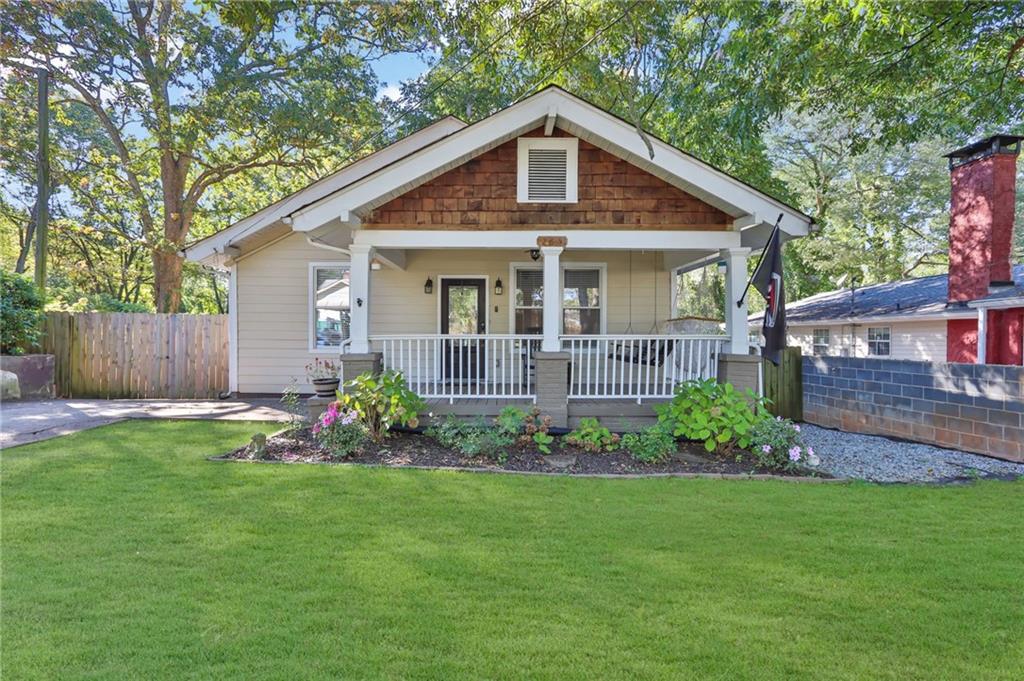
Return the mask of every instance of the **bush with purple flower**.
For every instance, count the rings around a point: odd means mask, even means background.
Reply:
[[[812,447],[805,444],[800,431],[800,426],[787,419],[777,417],[764,419],[755,424],[751,432],[751,453],[760,467],[772,470],[790,470],[817,466],[820,462]]]
[[[337,458],[343,458],[352,454],[364,444],[368,435],[365,427],[359,420],[355,410],[343,408],[340,402],[336,401],[329,404],[327,408],[313,426],[312,430],[314,437],[320,446]]]

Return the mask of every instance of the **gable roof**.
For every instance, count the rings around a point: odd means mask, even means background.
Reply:
[[[907,321],[931,319],[966,318],[977,318],[977,312],[965,306],[947,304],[948,274],[942,274],[924,277],[871,285],[855,289],[852,295],[849,288],[821,293],[786,305],[786,320],[788,325],[801,326],[823,323],[858,323],[870,321]],[[1024,263],[1013,267],[1013,274],[1017,287],[1006,287],[1011,291],[1024,285]],[[762,314],[751,315],[751,319],[761,320]]]
[[[814,221],[808,215],[650,134],[640,135],[635,125],[557,87],[552,85],[469,126],[456,119],[445,119],[434,126],[452,121],[443,133],[427,134],[433,126],[395,143],[331,176],[333,181],[325,179],[186,249],[188,259],[205,261],[258,231],[274,227],[283,231],[310,232],[339,220],[355,228],[371,210],[480,154],[541,125],[557,123],[558,127],[626,160],[728,214],[742,234],[743,245],[756,246],[764,243],[778,215],[783,215],[782,229],[790,237],[806,235]],[[649,141],[654,158],[647,153]],[[378,162],[363,163],[376,157]]]
[[[355,161],[215,233],[191,244],[183,249],[190,260],[205,260],[223,255],[225,247],[243,245],[262,233],[289,232],[291,228],[286,225],[287,218],[296,211],[429,144],[465,127],[466,123],[454,116],[447,116],[389,145]]]

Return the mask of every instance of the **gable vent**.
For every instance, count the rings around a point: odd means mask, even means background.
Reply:
[[[528,154],[528,200],[542,202],[549,201],[566,201],[568,154],[567,149],[529,149]]]
[[[578,178],[578,139],[568,137],[527,137],[518,139],[518,165],[517,200],[521,203],[573,203],[577,202]]]

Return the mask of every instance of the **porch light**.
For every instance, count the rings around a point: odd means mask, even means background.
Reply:
[[[717,264],[717,268],[719,273],[723,275],[726,274],[728,268],[726,261],[720,260]]]
[[[501,296],[503,293],[503,285],[502,281],[499,277],[495,283],[494,292],[496,296]]]
[[[424,285],[424,293],[430,295],[433,291],[433,283],[432,278],[428,277]]]

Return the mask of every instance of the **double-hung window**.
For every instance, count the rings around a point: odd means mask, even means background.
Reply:
[[[558,333],[569,335],[590,334],[601,334],[603,329],[603,280],[601,268],[590,266],[570,266],[561,268],[562,288],[562,327]],[[543,269],[534,267],[520,267],[515,269],[514,318],[514,333],[519,334],[534,334],[539,335],[543,333]]]
[[[813,329],[813,355],[825,355],[828,353],[830,342],[830,331],[827,327],[820,329]]]
[[[348,263],[312,263],[310,267],[310,351],[336,350],[350,336],[350,267]]]
[[[576,269],[564,268],[563,273],[563,326],[562,333],[568,335],[588,335],[601,333],[601,269]]]
[[[868,349],[869,355],[876,356],[889,356],[891,353],[891,334],[890,327],[868,327]]]

